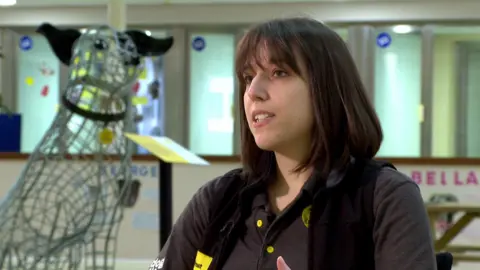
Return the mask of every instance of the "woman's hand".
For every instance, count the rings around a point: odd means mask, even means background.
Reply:
[[[278,257],[277,262],[277,270],[291,270],[283,258],[283,257],[279,256],[281,257]]]

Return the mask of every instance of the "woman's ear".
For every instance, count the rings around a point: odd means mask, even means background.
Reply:
[[[73,46],[77,40],[81,35],[81,32],[75,29],[69,29],[61,30],[52,25],[48,23],[44,23],[37,28],[36,32],[43,35],[48,41],[54,53],[61,62],[65,65],[70,65],[70,61],[72,57]]]
[[[145,32],[136,30],[129,30],[125,32],[132,39],[135,44],[137,48],[138,53],[142,56],[159,56],[165,54],[172,46],[174,41],[173,37],[161,38],[155,38],[148,36]]]

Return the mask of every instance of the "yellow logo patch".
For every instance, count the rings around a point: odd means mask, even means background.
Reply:
[[[195,262],[193,270],[208,270],[213,258],[199,251],[197,251]]]
[[[304,224],[307,228],[309,227],[310,219],[311,207],[313,206],[309,206],[305,208],[302,212],[302,220]]]

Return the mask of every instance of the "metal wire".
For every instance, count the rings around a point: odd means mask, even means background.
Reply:
[[[131,111],[131,86],[138,76],[139,64],[136,60],[138,56],[134,42],[125,34],[117,32],[108,26],[88,30],[77,41],[73,49],[68,86],[62,92],[68,101],[87,112],[105,116],[124,113],[125,118],[120,121],[96,120],[74,113],[64,106],[60,107],[58,113],[51,126],[30,157],[20,177],[0,206],[0,269],[17,270],[51,269],[56,270],[63,269],[72,270],[79,269],[81,263],[89,270],[113,270],[119,225],[123,217],[122,197],[130,196],[131,175],[127,172],[131,165],[131,158],[133,146],[121,133],[133,127],[133,119]],[[121,166],[116,176],[107,176],[102,169],[110,163],[116,162],[108,158],[107,154],[119,155]],[[101,142],[97,136],[107,129],[114,134],[113,142],[106,144]],[[85,160],[81,157],[87,154],[93,154],[95,159]],[[122,189],[118,184],[119,178],[126,182]]]

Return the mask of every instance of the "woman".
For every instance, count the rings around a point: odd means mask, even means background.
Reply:
[[[345,44],[337,34],[322,23],[304,17],[272,21],[261,24],[248,31],[238,45],[236,71],[240,83],[241,117],[242,169],[232,171],[204,185],[194,196],[176,223],[167,243],[150,269],[187,270],[225,269],[230,270],[260,269],[327,270],[335,269],[436,270],[434,252],[426,213],[418,187],[407,177],[389,166],[372,160],[380,146],[383,137],[378,118],[367,97],[354,63]]]

